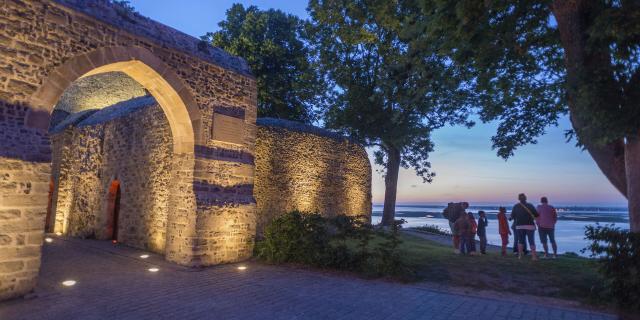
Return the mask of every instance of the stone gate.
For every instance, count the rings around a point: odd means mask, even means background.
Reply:
[[[166,259],[186,266],[203,266],[243,260],[251,255],[258,222],[262,225],[283,210],[306,209],[328,214],[330,210],[344,210],[345,215],[371,214],[371,169],[363,147],[340,139],[328,138],[308,132],[291,134],[265,126],[262,157],[256,157],[256,82],[245,61],[199,40],[142,16],[108,0],[0,0],[0,300],[23,295],[34,288],[39,268],[45,225],[52,231],[72,236],[113,237],[113,217],[100,216],[101,212],[113,209],[115,199],[122,197],[124,221],[139,229],[116,229],[117,238],[127,244],[163,253]],[[259,195],[254,196],[255,161],[264,161]],[[314,156],[309,176],[300,174],[299,160]],[[102,89],[90,94],[74,94],[74,88],[92,86],[92,78]],[[153,192],[156,202],[127,200],[132,191],[143,199],[145,190]],[[155,215],[152,219],[131,214],[136,210]],[[354,153],[353,157],[335,156],[335,150]],[[117,75],[118,81],[104,80],[105,75]],[[295,195],[297,201],[288,202],[287,194]],[[286,179],[271,178],[286,172]],[[256,198],[265,199],[257,207]],[[290,179],[304,179],[304,184]],[[66,180],[59,175],[66,172]]]
[[[165,254],[167,259],[185,265],[206,265],[241,260],[251,255],[255,224],[255,202],[252,195],[253,173],[253,154],[256,131],[256,94],[255,81],[244,61],[177,31],[105,1],[62,0],[58,1],[36,1],[2,0],[0,6],[0,213],[0,299],[22,294],[32,289],[38,273],[51,170],[52,153],[47,132],[53,109],[63,92],[77,79],[106,72],[122,72],[143,86],[156,100],[164,112],[170,127],[172,138],[173,165],[172,192],[177,195],[172,200],[167,229]],[[230,130],[234,137],[217,134]],[[229,129],[224,121],[229,121],[237,126]]]

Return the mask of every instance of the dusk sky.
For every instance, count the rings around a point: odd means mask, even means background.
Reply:
[[[491,148],[490,138],[496,129],[496,124],[478,124],[474,128],[454,127],[444,128],[433,133],[437,151],[430,155],[433,168],[437,175],[432,184],[423,184],[411,169],[401,171],[398,188],[398,203],[414,203],[464,201],[475,203],[513,203],[518,193],[525,191],[534,202],[542,195],[547,195],[552,203],[565,204],[625,205],[626,201],[610,184],[587,153],[574,146],[574,142],[565,143],[564,131],[571,126],[565,117],[558,127],[549,128],[547,134],[540,138],[538,144],[526,146],[516,151],[516,155],[507,161],[498,158]],[[234,3],[239,2],[248,5],[255,5],[262,9],[274,8],[306,18],[306,1],[276,0],[246,1],[208,0],[132,0],[131,4],[142,14],[193,36],[198,37],[208,32],[217,30],[219,21],[224,19],[226,10]],[[384,196],[384,183],[381,174],[373,171],[373,203],[382,203]]]

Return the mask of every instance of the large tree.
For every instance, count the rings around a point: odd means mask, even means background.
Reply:
[[[308,9],[312,18],[313,30],[322,66],[335,89],[332,99],[325,110],[324,119],[328,127],[343,131],[364,144],[375,148],[375,160],[385,168],[385,194],[382,224],[388,226],[394,222],[399,167],[412,168],[427,182],[433,178],[428,157],[434,146],[430,138],[430,132],[447,124],[471,124],[466,121],[469,110],[469,98],[460,84],[463,73],[458,70],[445,58],[440,57],[434,50],[438,46],[435,42],[414,47],[405,40],[405,34],[415,22],[415,8],[412,1],[390,0],[311,0]]]
[[[640,2],[632,0],[490,0],[486,1],[468,0],[419,0],[422,12],[413,41],[417,43],[441,42],[440,52],[449,56],[453,62],[472,71],[475,77],[469,88],[479,94],[478,102],[482,107],[481,116],[484,121],[499,120],[501,125],[492,140],[499,155],[505,158],[511,156],[516,148],[527,143],[535,143],[537,137],[544,133],[547,126],[556,125],[559,117],[568,112],[573,128],[570,133],[590,154],[601,170],[618,190],[628,198],[631,230],[640,233]]]
[[[280,118],[310,123],[315,120],[314,111],[316,106],[321,105],[327,89],[326,85],[315,64],[316,60],[309,48],[305,22],[295,16],[272,9],[263,11],[254,6],[245,7],[240,4],[234,4],[226,13],[226,20],[219,23],[220,30],[206,35],[201,38],[232,54],[242,57],[247,61],[257,79],[258,95],[258,116]]]

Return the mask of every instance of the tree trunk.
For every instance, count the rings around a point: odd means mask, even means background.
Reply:
[[[392,226],[395,219],[395,210],[397,194],[397,185],[401,158],[400,151],[394,147],[387,147],[387,160],[385,180],[385,196],[382,220],[382,226]]]
[[[577,95],[584,86],[586,81],[593,79],[603,79],[603,74],[607,80],[599,88],[601,92],[600,97],[610,97],[611,90],[617,90],[610,65],[610,61],[608,48],[604,48],[590,52],[586,50],[588,37],[587,30],[590,23],[590,10],[598,10],[591,7],[595,4],[590,0],[555,0],[552,5],[552,11],[557,21],[562,45],[565,52],[565,63],[567,71],[567,87],[568,101],[572,125],[580,138],[580,132],[584,125],[580,119],[582,106],[578,105]],[[625,159],[624,152],[624,142],[621,138],[606,145],[596,145],[585,139],[581,141],[603,173],[617,190],[627,197],[627,188]],[[614,100],[609,103],[616,103]]]
[[[600,169],[612,184],[623,196],[628,197],[629,193],[627,187],[627,180],[625,160],[625,145],[624,140],[620,139],[604,146],[597,146],[585,143],[585,147]]]
[[[633,137],[628,137],[625,147],[625,156],[628,200],[628,204],[630,228],[631,232],[640,232],[640,133]]]
[[[613,76],[608,48],[593,49],[586,52],[588,37],[587,31],[591,17],[590,10],[599,10],[594,7],[597,3],[591,0],[554,0],[551,8],[558,24],[561,41],[564,51],[567,74],[567,89],[569,109],[573,126],[579,136],[583,124],[580,118],[582,107],[578,102],[577,94],[586,87],[586,82],[592,79],[600,79],[602,83],[598,87],[597,98],[608,99],[615,96],[612,90],[617,90]],[[619,139],[603,146],[593,144],[585,139],[581,140],[598,166],[609,180],[628,200],[630,223],[630,231],[635,232],[640,232],[640,133],[632,137],[627,137],[626,141]],[[605,101],[614,105],[617,101]]]

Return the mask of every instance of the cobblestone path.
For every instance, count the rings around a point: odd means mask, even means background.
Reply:
[[[163,261],[162,257],[152,254],[146,260],[139,257],[146,252],[98,241],[54,238],[54,242],[45,244],[39,284],[33,297],[0,303],[0,320],[27,319],[293,319],[540,319],[615,319],[608,315],[578,310],[444,293],[419,286],[356,278],[319,272],[249,263],[227,265],[201,269],[188,269]],[[76,280],[75,286],[65,287],[60,283],[65,280]],[[148,270],[154,267],[159,269],[156,273]],[[246,270],[239,270],[238,266],[246,266]]]

